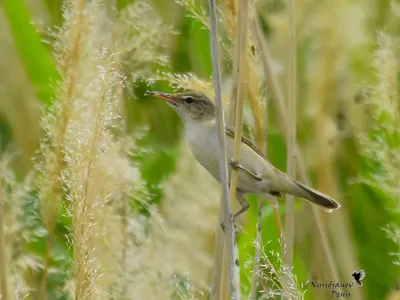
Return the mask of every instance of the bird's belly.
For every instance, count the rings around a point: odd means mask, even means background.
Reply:
[[[220,182],[219,162],[218,157],[218,147],[214,147],[210,144],[192,142],[190,145],[191,150],[193,154],[198,161],[214,178]],[[243,171],[239,171],[237,189],[245,193],[260,193],[264,191],[268,190],[268,183],[263,179],[262,181],[258,181],[251,175]],[[230,164],[231,158],[227,152],[228,174],[230,183],[231,174],[232,168]],[[260,173],[257,175],[261,175],[261,171]]]
[[[256,180],[253,176],[242,171],[239,172],[238,181],[238,189],[244,192],[245,193],[251,193],[258,194],[263,192],[264,191],[269,190],[268,186],[268,182],[264,179],[260,180]]]
[[[203,145],[199,143],[191,143],[190,146],[192,153],[197,160],[213,177],[219,181],[220,181],[219,168],[219,164],[218,157],[215,155],[210,155],[210,153],[213,153],[212,151],[217,151],[217,149],[210,149],[213,147],[211,146],[206,149],[205,149],[204,145]]]

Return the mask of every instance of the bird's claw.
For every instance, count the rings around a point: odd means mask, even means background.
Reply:
[[[262,177],[257,174],[254,173],[243,166],[238,162],[240,161],[236,161],[232,159],[230,160],[230,164],[232,168],[232,169],[237,170],[241,170],[248,173],[250,175],[256,180],[258,181],[262,181],[263,180]]]
[[[232,159],[231,158],[230,163],[231,167],[236,170],[239,170],[240,168],[240,166],[239,161],[236,161]]]

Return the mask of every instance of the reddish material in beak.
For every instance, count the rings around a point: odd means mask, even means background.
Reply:
[[[176,105],[178,103],[176,99],[173,95],[166,93],[156,91],[152,92],[146,91],[145,95],[155,96],[156,97],[164,100],[173,105]]]

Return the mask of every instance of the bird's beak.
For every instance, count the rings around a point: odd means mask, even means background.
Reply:
[[[148,91],[144,94],[147,95],[154,96],[158,98],[162,99],[175,106],[178,104],[178,99],[174,96],[170,94],[156,91],[150,92]]]

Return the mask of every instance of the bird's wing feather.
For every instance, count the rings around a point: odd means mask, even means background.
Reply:
[[[281,171],[270,163],[266,157],[257,147],[251,140],[244,136],[242,136],[240,140],[244,143],[254,151],[261,157],[266,161],[271,171],[276,175],[289,178],[285,173]],[[226,134],[234,139],[235,133],[232,129],[226,126],[225,125],[225,130]],[[265,175],[267,174],[262,174]]]
[[[260,156],[266,163],[261,176],[265,179],[269,181],[272,189],[276,188],[276,190],[269,190],[269,194],[272,191],[271,195],[278,197],[282,197],[279,188],[282,188],[282,184],[289,186],[286,190],[290,190],[293,185],[293,181],[286,174],[275,167],[270,163],[268,161],[265,155],[256,147],[252,141],[244,136],[242,136],[241,141],[245,144],[252,150]],[[225,131],[228,136],[234,139],[236,133],[230,128],[225,125]],[[275,187],[275,181],[279,181],[279,187]]]
[[[257,153],[259,155],[265,159],[266,159],[265,155],[255,146],[251,140],[246,137],[242,135],[241,140],[244,143]],[[228,127],[225,127],[225,130],[226,134],[233,138],[234,138],[235,134],[234,130]]]
[[[270,163],[266,157],[257,147],[251,140],[244,136],[241,136],[241,141],[245,144],[252,150],[258,154],[267,164],[270,171],[270,172],[267,173],[263,173],[263,176],[268,176],[266,175],[275,176],[285,177],[289,178],[288,176]],[[235,135],[235,131],[230,128],[226,126],[225,127],[225,133],[230,137],[234,140]]]

